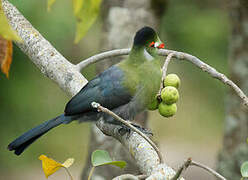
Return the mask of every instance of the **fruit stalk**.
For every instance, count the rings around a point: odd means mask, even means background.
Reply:
[[[171,54],[167,54],[169,55],[167,56],[162,69],[162,78],[159,91],[158,93],[158,97],[160,98],[162,89],[164,88],[164,83],[163,83],[166,76],[168,65],[170,62],[174,54],[175,53],[169,53]]]

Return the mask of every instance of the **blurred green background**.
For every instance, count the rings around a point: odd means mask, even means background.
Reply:
[[[36,172],[37,177],[45,178],[41,170],[38,158],[39,154],[45,154],[61,162],[70,156],[76,159],[74,170],[78,177],[87,153],[87,146],[89,134],[89,123],[83,124],[73,123],[68,126],[62,126],[53,130],[36,142],[20,157],[16,156],[6,148],[9,142],[27,130],[44,121],[52,118],[63,112],[65,105],[69,98],[55,83],[43,76],[27,57],[20,51],[18,47],[14,46],[13,62],[8,80],[1,72],[0,77],[0,119],[1,123],[0,130],[0,178],[11,179],[32,179],[31,171]],[[191,64],[187,62],[174,60],[169,66],[169,72],[177,73],[181,77],[180,99],[176,116],[170,119],[162,118],[156,111],[149,114],[149,122],[154,134],[154,139],[159,142],[162,150],[165,154],[166,160],[175,167],[179,166],[184,159],[190,156],[213,167],[217,152],[221,146],[224,111],[224,96],[226,88],[222,83],[214,79]],[[227,12],[221,6],[220,2],[216,0],[205,0],[201,1],[191,0],[172,0],[165,14],[161,15],[161,21],[159,33],[168,48],[193,54],[227,75],[227,64],[229,25]],[[73,15],[71,1],[65,0],[57,1],[53,7],[51,12],[47,12],[46,1],[35,1],[31,0],[17,1],[10,1],[15,5],[41,34],[55,46],[57,50],[73,63],[77,63],[85,58],[98,53],[101,49],[100,45],[101,35],[101,17],[78,45],[73,44],[75,29],[75,19]],[[82,72],[88,79],[94,77],[96,66],[92,65]]]

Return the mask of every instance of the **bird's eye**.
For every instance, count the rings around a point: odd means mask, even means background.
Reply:
[[[150,47],[154,47],[155,43],[156,42],[151,42],[149,46]]]

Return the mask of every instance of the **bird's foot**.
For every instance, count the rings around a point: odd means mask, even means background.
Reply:
[[[143,133],[149,136],[153,136],[153,134],[151,130],[146,128],[144,128],[141,126],[137,124],[133,123],[131,123],[132,125]]]
[[[143,133],[148,136],[152,136],[153,134],[151,131],[151,130],[144,128],[137,124],[133,123],[130,124],[133,126]],[[127,132],[129,137],[130,136],[132,129],[124,125],[119,129],[118,133],[119,132],[121,135],[125,135]]]

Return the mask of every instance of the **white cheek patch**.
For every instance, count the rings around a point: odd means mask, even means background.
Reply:
[[[144,51],[144,55],[147,60],[150,61],[154,59],[146,50],[145,48]]]
[[[159,43],[157,42],[155,42],[154,46],[156,49],[159,45]]]

